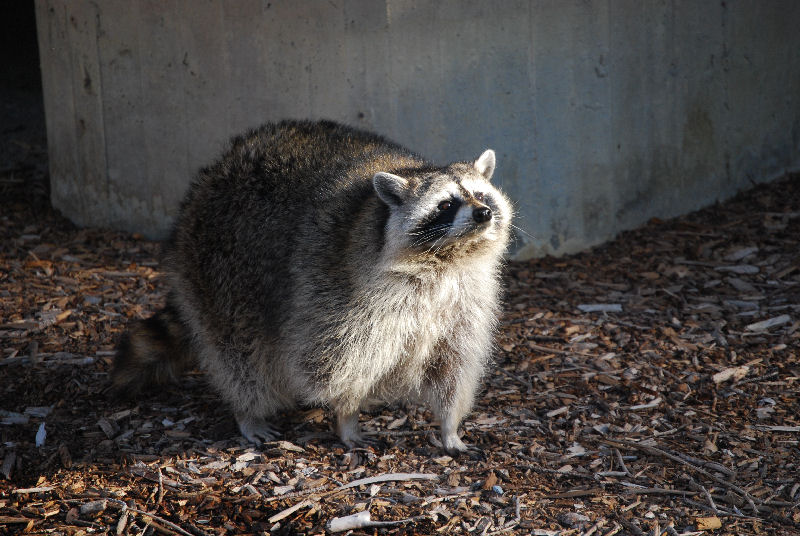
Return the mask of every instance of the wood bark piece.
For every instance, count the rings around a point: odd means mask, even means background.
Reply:
[[[86,503],[81,506],[79,510],[81,515],[89,515],[98,513],[103,511],[107,508],[108,501],[104,500],[99,500]]]
[[[609,304],[604,304],[598,303],[596,304],[581,304],[577,306],[579,310],[586,313],[597,312],[622,312],[622,305],[617,303]]]
[[[715,384],[719,384],[728,381],[728,380],[739,381],[745,377],[750,370],[750,366],[746,365],[728,368],[713,375],[712,379]]]
[[[423,480],[439,480],[439,475],[428,473],[393,473],[391,474],[385,474],[356,480],[341,486],[340,489],[346,489],[362,485],[368,485],[378,483],[396,481]]]
[[[791,322],[791,316],[783,314],[785,315],[782,315],[747,325],[745,329],[752,331],[758,331],[767,330],[771,328],[787,324]]]
[[[354,514],[342,517],[334,518],[327,523],[326,527],[331,533],[341,532],[358,528],[379,527],[387,527],[404,524],[426,518],[428,516],[418,516],[413,518],[391,521],[372,521],[369,511],[365,510]]]
[[[10,479],[12,475],[14,466],[17,458],[15,451],[7,452],[3,460],[2,466],[0,466],[0,472],[4,475],[6,479]]]
[[[268,521],[271,523],[277,522],[291,515],[302,508],[307,507],[312,505],[312,501],[305,500],[291,507],[287,508],[276,514],[270,517]]]

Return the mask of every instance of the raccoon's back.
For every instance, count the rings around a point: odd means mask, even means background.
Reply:
[[[388,209],[376,199],[370,179],[376,171],[422,164],[420,158],[374,134],[351,129],[331,122],[286,122],[270,124],[233,139],[230,150],[216,163],[202,170],[182,205],[166,259],[167,267],[178,279],[176,286],[188,291],[183,297],[216,337],[227,339],[253,332],[276,337],[297,291],[294,273],[299,269],[318,278],[320,295],[348,292],[346,277],[337,281],[336,274],[346,273],[347,251],[355,249],[367,256],[379,250]]]

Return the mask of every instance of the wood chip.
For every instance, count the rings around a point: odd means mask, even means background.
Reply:
[[[54,490],[56,488],[53,486],[42,486],[40,487],[26,488],[22,488],[14,489],[13,493],[22,495],[27,494],[46,493]]]
[[[745,265],[719,266],[715,268],[717,271],[728,272],[738,274],[756,274],[760,272],[760,269],[756,266],[744,264]]]
[[[622,312],[622,305],[617,303],[605,304],[599,303],[594,304],[581,304],[576,307],[580,310],[585,313],[598,312]]]
[[[759,430],[769,431],[774,432],[800,432],[800,425],[796,426],[772,425],[756,425],[755,428]]]
[[[759,248],[755,246],[750,246],[736,249],[732,251],[723,257],[723,260],[730,262],[736,262],[741,260],[748,256],[758,252]]]
[[[362,485],[368,485],[376,483],[395,481],[424,480],[439,480],[439,475],[428,473],[390,473],[356,480],[340,486],[340,490]]]
[[[712,379],[715,384],[719,384],[731,380],[738,381],[744,378],[750,372],[750,366],[745,365],[735,367],[731,367],[717,373],[712,376]]]
[[[98,420],[97,424],[101,429],[108,439],[112,439],[116,436],[118,431],[119,431],[119,427],[114,424],[107,418],[103,417]]]
[[[5,524],[17,524],[24,523],[26,524],[32,521],[30,518],[19,516],[10,516],[0,515],[0,525]]]
[[[632,406],[627,409],[635,411],[638,410],[654,408],[661,404],[662,400],[660,396],[647,403]]]
[[[107,508],[108,501],[104,500],[98,500],[96,501],[92,501],[81,505],[79,510],[81,515],[89,515],[96,514],[103,511]]]
[[[710,531],[718,529],[722,527],[722,523],[719,517],[715,516],[709,517],[700,517],[696,518],[696,526],[698,530],[703,531]]]
[[[785,314],[765,320],[747,325],[745,329],[752,331],[758,331],[767,330],[771,328],[787,324],[791,322],[791,317]]]
[[[268,519],[269,523],[275,523],[291,515],[297,511],[301,509],[312,505],[311,501],[303,501],[295,505],[275,514]]]

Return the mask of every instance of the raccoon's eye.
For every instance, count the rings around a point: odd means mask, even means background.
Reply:
[[[445,211],[449,209],[452,205],[453,204],[449,201],[443,201],[438,204],[438,209],[441,211]]]
[[[484,199],[484,194],[481,192],[476,192],[472,194],[474,198],[479,201],[483,201]]]

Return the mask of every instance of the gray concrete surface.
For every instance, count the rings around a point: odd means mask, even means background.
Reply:
[[[215,158],[231,135],[265,121],[286,118],[330,118],[380,132],[439,162],[477,157],[488,146],[498,151],[497,180],[516,202],[517,224],[527,232],[516,245],[519,257],[572,252],[601,242],[652,217],[669,217],[691,211],[800,166],[800,2],[751,0],[642,2],[637,0],[576,1],[390,0],[280,1],[138,1],[36,0],[48,132],[53,203],[78,224],[111,226],[163,237],[186,186],[197,168]]]

